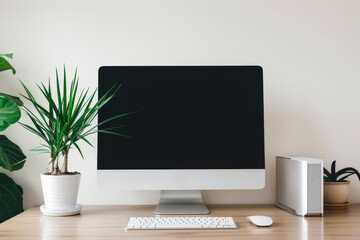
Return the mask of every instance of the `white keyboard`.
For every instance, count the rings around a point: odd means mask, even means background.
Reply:
[[[237,224],[232,217],[131,217],[128,222],[126,229],[129,230],[135,230],[158,229],[233,229],[238,228]]]

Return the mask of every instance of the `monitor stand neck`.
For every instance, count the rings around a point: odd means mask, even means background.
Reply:
[[[162,190],[159,203],[157,207],[154,211],[155,214],[174,214],[178,215],[183,214],[207,214],[211,211],[204,205],[202,198],[201,191],[199,190]]]

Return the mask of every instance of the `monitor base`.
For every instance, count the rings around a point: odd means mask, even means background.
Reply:
[[[157,207],[153,212],[158,215],[169,214],[181,215],[186,214],[192,215],[195,214],[207,214],[210,212],[203,202],[201,192],[200,190],[162,190],[159,203]]]

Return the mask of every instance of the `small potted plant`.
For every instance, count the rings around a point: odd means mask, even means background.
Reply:
[[[39,154],[49,154],[49,162],[50,166],[49,171],[41,175],[41,179],[45,204],[39,208],[45,215],[56,216],[74,215],[80,212],[82,206],[77,203],[78,190],[80,179],[80,173],[76,171],[72,172],[68,170],[69,155],[69,151],[75,147],[83,158],[82,152],[78,144],[81,140],[92,146],[92,145],[87,139],[89,135],[100,132],[123,136],[122,134],[114,132],[113,130],[121,127],[114,127],[102,130],[97,130],[97,126],[126,115],[127,113],[114,116],[98,124],[93,124],[93,120],[98,115],[98,110],[108,102],[112,98],[111,89],[103,96],[99,97],[98,101],[94,101],[96,90],[89,95],[89,88],[79,91],[79,80],[76,70],[72,82],[67,85],[65,66],[64,67],[62,90],[57,69],[56,72],[56,94],[53,95],[50,80],[47,86],[43,84],[37,86],[47,102],[47,106],[41,105],[27,87],[22,83],[27,95],[21,95],[32,103],[34,111],[24,106],[23,109],[32,122],[32,126],[24,123],[20,123],[24,128],[41,138],[44,142],[38,147],[31,150]],[[62,159],[62,166],[59,164]]]
[[[355,173],[360,181],[360,175],[359,171],[351,167],[344,168],[336,172],[336,161],[334,160],[331,165],[331,171],[328,171],[324,166],[324,204],[344,204],[348,203],[348,199],[350,191],[349,184],[351,183],[346,179]]]

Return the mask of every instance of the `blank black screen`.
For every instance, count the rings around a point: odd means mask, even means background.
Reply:
[[[129,138],[102,133],[98,133],[98,169],[264,169],[263,73],[261,67],[257,66],[128,66],[124,67],[100,67],[99,72],[99,96],[103,96],[111,87],[121,85],[115,95],[99,112],[99,123],[114,115],[131,112],[136,112],[125,117],[114,120],[99,126],[99,130],[106,129],[117,126],[124,126],[113,131],[130,136]]]

